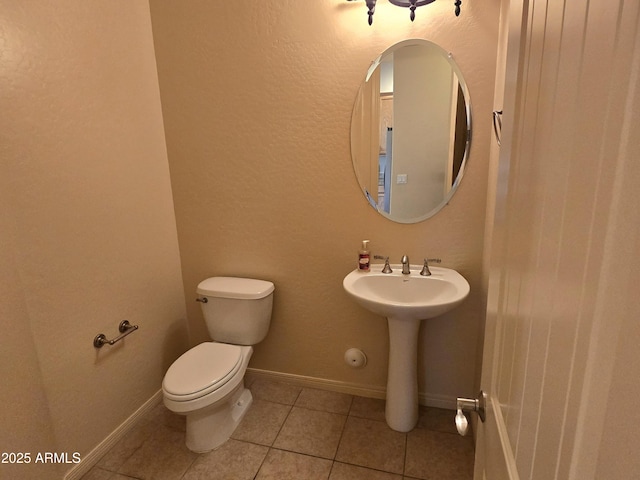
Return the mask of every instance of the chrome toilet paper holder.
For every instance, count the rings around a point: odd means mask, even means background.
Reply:
[[[462,436],[466,435],[468,431],[468,421],[463,412],[466,411],[478,413],[480,419],[483,423],[486,418],[486,401],[487,395],[481,390],[476,399],[463,398],[457,397],[455,422],[458,433]]]

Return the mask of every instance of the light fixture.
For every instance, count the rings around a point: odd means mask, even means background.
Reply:
[[[397,6],[409,8],[410,10],[410,18],[413,22],[415,18],[415,9],[420,6],[426,5],[434,2],[436,0],[389,0],[390,3]],[[366,4],[368,9],[368,21],[369,25],[372,25],[375,11],[376,0],[366,0]],[[454,0],[455,10],[455,15],[458,16],[460,15],[462,0]]]

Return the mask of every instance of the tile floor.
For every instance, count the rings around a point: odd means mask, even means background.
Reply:
[[[249,385],[254,397],[253,405],[229,441],[214,451],[204,454],[195,454],[186,449],[184,442],[185,417],[175,415],[160,404],[101,459],[93,469],[84,476],[82,480],[123,480],[132,479],[177,480],[270,480],[321,480],[393,480],[414,479],[437,480],[470,480],[473,476],[473,443],[470,437],[460,437],[455,430],[452,411],[421,407],[419,423],[414,430],[406,434],[391,430],[384,422],[384,401],[256,379]]]

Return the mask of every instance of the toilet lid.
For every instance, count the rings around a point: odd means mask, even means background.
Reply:
[[[175,400],[184,401],[195,399],[212,392],[224,385],[241,367],[241,346],[210,342],[200,344],[186,352],[174,362],[168,370],[163,381],[163,391]]]

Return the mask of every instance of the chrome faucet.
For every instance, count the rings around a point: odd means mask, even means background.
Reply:
[[[402,266],[402,274],[406,274],[404,275],[410,274],[410,268],[409,259],[407,255],[404,255],[401,260]]]

